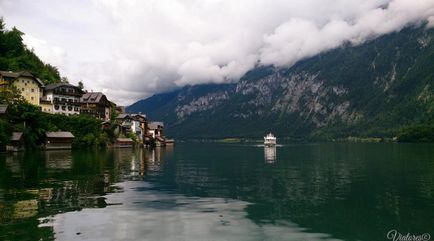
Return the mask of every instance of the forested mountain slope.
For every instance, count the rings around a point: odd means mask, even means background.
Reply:
[[[157,119],[165,122],[167,134],[180,138],[260,137],[269,130],[281,137],[328,139],[353,135],[360,136],[392,136],[401,127],[421,123],[432,123],[434,119],[434,30],[419,27],[405,29],[398,33],[393,33],[370,41],[358,46],[347,45],[299,62],[290,68],[258,67],[249,72],[235,84],[218,84],[188,86],[174,92],[155,95],[130,106],[126,110],[133,112],[140,111],[147,114],[152,119]]]

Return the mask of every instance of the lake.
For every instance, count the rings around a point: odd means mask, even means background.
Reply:
[[[175,147],[158,148],[153,150],[141,149],[51,151],[8,154],[0,154],[0,240],[183,240],[187,241],[254,240],[392,240],[386,236],[391,229],[404,235],[429,235],[434,239],[434,144],[353,143],[292,144],[269,148],[254,144],[177,143]]]

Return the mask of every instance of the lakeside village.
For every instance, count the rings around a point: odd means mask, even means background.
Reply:
[[[25,140],[27,134],[29,139],[36,139],[38,146],[47,149],[70,149],[74,147],[75,135],[79,135],[86,146],[96,141],[95,135],[103,136],[104,141],[99,140],[99,144],[108,147],[158,146],[173,145],[173,140],[166,139],[164,135],[164,126],[163,122],[149,121],[143,113],[125,113],[125,107],[119,106],[112,102],[101,92],[88,92],[77,86],[64,82],[44,85],[42,81],[27,71],[16,72],[6,71],[0,71],[0,87],[3,97],[15,91],[24,104],[19,104],[13,101],[5,102],[0,104],[0,120],[8,126],[12,123],[11,127],[3,127],[2,129],[12,128],[8,133],[9,137],[1,144],[6,151],[21,151],[28,147]],[[36,117],[24,118],[18,121],[13,120],[17,114],[11,113],[14,105],[20,107],[24,105],[30,106],[31,103],[40,113],[37,117],[49,127],[43,128],[35,127]],[[64,130],[57,128],[65,122],[72,122]],[[86,125],[99,125],[100,130],[94,130]],[[30,111],[24,110],[20,115],[31,115]],[[46,119],[59,124],[54,125]],[[45,133],[39,133],[42,128]]]

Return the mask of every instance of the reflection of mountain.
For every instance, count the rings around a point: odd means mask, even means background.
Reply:
[[[334,237],[347,239],[374,240],[384,236],[384,228],[402,223],[416,230],[429,230],[428,224],[434,217],[434,208],[421,201],[427,198],[433,201],[433,196],[427,197],[428,190],[434,191],[432,183],[434,164],[426,152],[431,147],[401,146],[395,149],[394,145],[346,144],[320,144],[310,145],[291,146],[279,149],[279,162],[269,166],[262,160],[263,154],[261,148],[221,146],[201,146],[194,148],[177,149],[177,161],[166,168],[166,172],[173,170],[173,179],[177,189],[190,196],[231,198],[251,202],[246,211],[250,219],[260,223],[268,223],[280,220],[289,220],[318,233],[332,233]],[[414,209],[415,197],[419,197],[418,213]],[[419,160],[410,167],[404,163],[408,160]],[[414,190],[410,197],[405,194],[407,190]],[[408,222],[404,220],[416,220],[413,213],[417,213],[417,221]],[[163,180],[167,184],[167,172]],[[421,214],[429,209],[429,215]],[[407,176],[410,169],[414,172]]]
[[[67,240],[112,236],[119,240],[138,239],[147,239],[161,240],[173,238],[175,234],[188,238],[209,236],[217,240],[239,240],[243,237],[259,240],[314,240],[321,237],[351,240],[379,240],[385,236],[385,227],[405,227],[418,233],[424,233],[431,229],[431,222],[434,218],[433,196],[434,190],[434,163],[432,159],[434,149],[432,145],[373,144],[345,144],[341,143],[296,145],[279,148],[279,160],[272,165],[264,162],[265,150],[256,146],[217,144],[188,144],[180,143],[175,150],[163,149],[140,149],[97,151],[74,151],[65,159],[72,158],[71,169],[58,169],[54,172],[46,164],[46,153],[25,155],[17,172],[11,172],[14,164],[0,156],[0,229],[0,240],[54,240],[54,232]],[[15,204],[32,203],[37,200],[37,215],[33,217],[35,209],[29,208],[22,219],[14,219]]]

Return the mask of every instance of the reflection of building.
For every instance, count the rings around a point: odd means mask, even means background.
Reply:
[[[139,148],[134,149],[116,149],[114,153],[115,153],[116,157],[116,163],[121,174],[120,176],[124,179],[131,180],[138,180],[144,174],[143,169],[143,149]]]
[[[46,168],[49,169],[55,169],[60,170],[71,169],[72,167],[72,155],[71,150],[51,150],[45,152],[46,160]]]
[[[18,72],[4,71],[0,71],[0,83],[1,91],[4,92],[10,91],[11,86],[13,86],[19,90],[22,97],[31,104],[39,106],[40,102],[40,99],[42,95],[42,89],[43,85],[42,81],[37,78],[30,73],[26,71]]]
[[[21,177],[22,173],[21,163],[22,165],[22,162],[20,161],[24,159],[23,154],[25,153],[21,152],[15,152],[12,154],[7,155],[5,159],[7,168],[11,171],[12,175],[13,176],[17,177]]]
[[[13,205],[14,209],[13,218],[16,219],[22,219],[32,217],[37,215],[38,213],[38,200],[34,199],[29,200],[19,201]]]
[[[90,92],[83,94],[83,95],[80,100],[81,104],[81,113],[83,114],[87,114],[106,121],[110,120],[111,116],[111,110],[112,104],[103,93],[99,92]]]
[[[149,149],[145,149],[145,159],[147,163],[147,169],[151,171],[156,171],[160,170],[162,163],[162,161],[164,157],[164,153],[163,153],[165,149],[159,148],[161,147],[157,147],[155,148]]]
[[[80,98],[84,92],[76,86],[72,85],[68,83],[58,83],[45,86],[44,91],[44,96],[41,101],[41,106],[43,111],[49,113],[56,113],[68,115],[80,113]]]
[[[276,160],[277,155],[276,154],[276,146],[265,146],[264,149],[264,157],[266,162],[269,163],[274,163]]]

